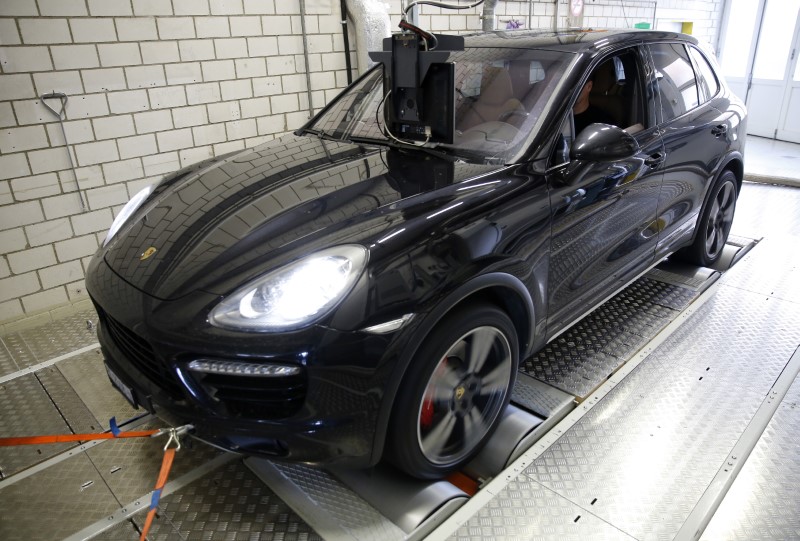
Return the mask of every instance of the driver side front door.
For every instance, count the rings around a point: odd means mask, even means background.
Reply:
[[[653,117],[652,95],[648,90],[650,73],[638,50],[634,48],[614,53],[625,62],[615,62],[616,66],[624,65],[626,90],[620,93],[626,101],[623,114],[617,116],[619,122],[631,124],[623,127],[632,131],[640,149],[627,158],[590,161],[571,159],[565,151],[573,137],[571,111],[564,120],[560,136],[566,141],[561,153],[555,152],[548,175],[551,197],[552,226],[548,291],[548,335],[554,335],[647,269],[654,261],[658,232],[656,220],[662,176],[663,145]],[[594,64],[595,68],[610,60],[606,58]]]

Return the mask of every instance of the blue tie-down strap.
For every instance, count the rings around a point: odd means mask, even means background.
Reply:
[[[116,419],[115,417],[111,417],[109,421],[110,430],[114,437],[119,437],[119,436],[121,432],[117,424]]]
[[[160,489],[154,489],[153,494],[152,492],[151,503],[149,509],[152,510],[157,508],[159,503],[161,494],[163,489],[159,488]]]

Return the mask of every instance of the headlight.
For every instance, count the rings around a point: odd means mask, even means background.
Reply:
[[[126,203],[112,223],[110,228],[103,243],[104,248],[124,224],[131,216],[142,204],[145,200],[152,192],[154,188],[154,185],[149,185],[135,195]]]
[[[271,332],[295,329],[311,323],[325,315],[350,291],[361,274],[367,262],[367,249],[358,245],[343,245],[321,251],[296,261],[255,280],[240,288],[214,308],[209,317],[210,323],[219,327],[240,330]]]

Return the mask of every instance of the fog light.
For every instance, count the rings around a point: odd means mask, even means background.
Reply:
[[[265,363],[257,363],[215,360],[195,360],[188,363],[188,368],[193,371],[216,374],[258,377],[286,377],[296,375],[300,373],[300,367]]]

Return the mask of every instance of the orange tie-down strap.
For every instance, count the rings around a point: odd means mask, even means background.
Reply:
[[[55,443],[123,438],[144,437],[149,437],[161,431],[156,429],[152,430],[134,431],[122,432],[118,426],[114,416],[109,421],[110,428],[108,432],[100,433],[48,435],[23,437],[12,437],[0,438],[0,447],[24,445],[50,444]]]
[[[140,541],[145,541],[153,520],[156,514],[157,509],[162,491],[167,481],[168,477],[175,455],[177,448],[169,448],[165,450],[161,468],[157,480],[156,485],[152,494],[150,507],[140,535]]]
[[[121,432],[116,435],[110,432],[101,433],[75,434],[50,435],[23,437],[14,437],[0,438],[0,447],[11,446],[45,444],[78,441],[85,441],[124,438],[145,437],[151,436],[160,430],[144,430],[142,431],[135,431]]]

